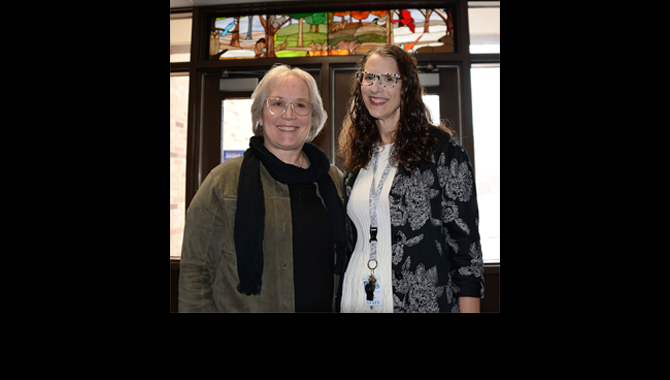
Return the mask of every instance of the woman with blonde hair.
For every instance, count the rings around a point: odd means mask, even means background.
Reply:
[[[182,251],[179,287],[179,312],[329,312],[333,310],[336,279],[335,272],[336,259],[343,265],[345,243],[342,174],[330,161],[326,153],[310,142],[322,129],[327,117],[316,83],[311,75],[301,69],[279,64],[267,73],[254,91],[251,109],[254,136],[250,140],[250,146],[243,156],[223,162],[211,171],[198,191],[187,211]]]

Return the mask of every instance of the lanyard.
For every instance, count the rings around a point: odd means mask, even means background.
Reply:
[[[369,202],[370,222],[371,220],[370,229],[370,243],[371,247],[370,254],[370,258],[368,262],[368,267],[373,273],[377,266],[377,240],[376,236],[378,231],[377,224],[377,207],[382,189],[388,177],[391,167],[390,160],[388,160],[378,186],[375,186],[375,179],[379,158],[379,152],[383,149],[379,146],[376,146],[372,157],[373,163],[373,173],[372,182],[370,190]],[[374,267],[371,267],[371,262],[374,261]]]

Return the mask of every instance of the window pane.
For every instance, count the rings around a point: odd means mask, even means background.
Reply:
[[[499,2],[469,2],[468,14],[469,20],[470,46],[470,53],[500,53],[500,11]],[[488,5],[486,8],[481,5]]]
[[[192,22],[192,17],[190,13],[185,14],[180,13],[178,14],[171,14],[170,25],[170,62],[186,62],[190,61],[191,40]]]
[[[189,76],[182,74],[170,76],[170,256],[180,257],[185,213],[185,184],[187,137],[187,119],[189,84]]]
[[[433,124],[438,125],[440,124],[440,104],[439,95],[428,94],[430,95],[423,95],[422,99],[424,103],[429,110],[430,111]]]
[[[222,149],[222,162],[242,155],[249,146],[249,140],[253,135],[251,119],[251,109],[252,101],[249,97],[239,99],[226,99],[222,101],[221,125],[222,129],[221,135],[222,139],[221,145]]]
[[[476,179],[480,222],[479,226],[484,262],[500,261],[500,69],[499,65],[485,67],[474,65],[471,70],[473,114],[473,126],[476,173]]]

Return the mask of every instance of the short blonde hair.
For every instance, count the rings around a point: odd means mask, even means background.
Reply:
[[[259,136],[263,136],[263,129],[258,123],[258,119],[262,114],[269,90],[282,82],[287,76],[292,75],[303,80],[307,86],[310,94],[310,100],[312,104],[312,125],[306,139],[309,143],[320,133],[324,126],[327,118],[327,114],[323,106],[323,102],[313,76],[298,67],[292,68],[288,65],[282,64],[275,64],[265,75],[254,91],[251,97],[253,101],[251,108],[251,115],[254,135]]]

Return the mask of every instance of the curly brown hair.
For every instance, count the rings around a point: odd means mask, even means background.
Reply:
[[[412,168],[418,166],[422,160],[432,162],[432,147],[440,145],[440,139],[445,133],[454,134],[443,122],[439,125],[432,124],[430,112],[422,100],[424,89],[420,84],[416,58],[408,52],[396,45],[386,44],[375,47],[366,54],[358,64],[358,69],[364,71],[367,60],[374,55],[393,58],[398,67],[401,80],[400,109],[400,118],[394,134],[394,148],[391,154],[391,162],[395,165],[399,164],[407,168]],[[338,155],[345,158],[345,170],[351,173],[356,173],[362,168],[366,167],[372,156],[374,146],[381,138],[376,121],[369,113],[363,100],[360,84],[354,77],[351,88],[351,95],[346,107],[351,110],[344,120],[342,129],[338,138],[339,144]]]

